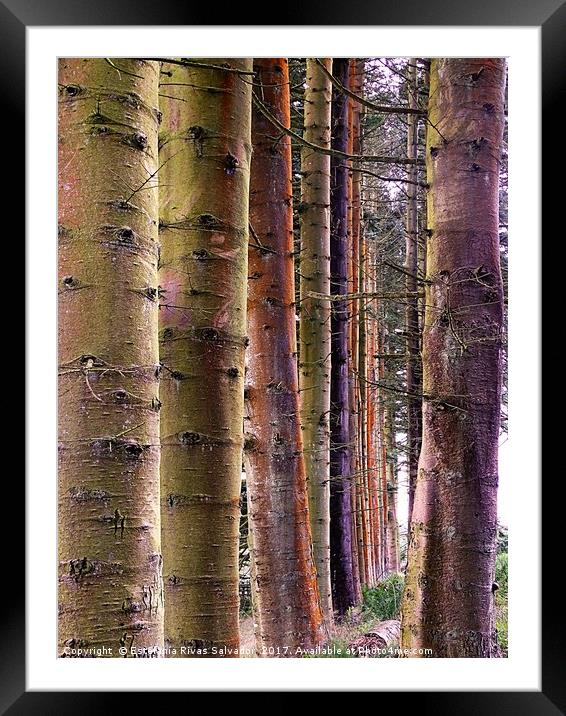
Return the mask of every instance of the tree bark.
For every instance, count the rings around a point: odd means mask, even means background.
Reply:
[[[421,444],[422,422],[421,414],[422,410],[421,400],[416,397],[421,392],[420,333],[417,292],[418,286],[417,276],[418,272],[418,210],[417,197],[418,169],[416,164],[408,166],[407,173],[408,183],[406,187],[407,196],[405,266],[406,272],[405,284],[407,293],[413,293],[415,297],[407,298],[405,314],[405,327],[407,346],[406,381],[408,397],[407,402],[407,456],[409,487],[408,512],[408,525],[409,531],[414,500],[418,462]],[[408,60],[407,77],[408,106],[415,110],[418,106],[418,89],[416,57]],[[416,160],[418,151],[418,116],[410,113],[407,117],[407,158]]]
[[[228,69],[252,71],[251,59],[230,59],[214,61],[227,70],[164,63],[160,88],[163,116],[160,155],[161,302],[160,319],[161,364],[162,511],[166,615],[164,637],[174,656],[238,656],[238,538],[244,404],[244,361],[246,333],[248,202],[251,147],[251,88],[248,78]]]
[[[351,454],[349,410],[348,349],[348,309],[346,301],[335,301],[331,308],[331,339],[332,367],[331,372],[330,451],[331,572],[334,608],[339,615],[344,615],[348,609],[356,603],[356,593],[353,571],[352,548],[351,471]],[[347,222],[348,192],[348,168],[341,159],[331,157],[331,190],[330,293],[336,295],[346,294],[348,290]],[[332,102],[332,125],[333,149],[346,153],[348,145],[348,101],[344,94],[334,88]],[[346,58],[334,59],[334,75],[346,88],[349,83],[349,62]]]
[[[365,580],[363,560],[363,543],[361,517],[362,486],[359,479],[359,458],[357,442],[357,421],[358,417],[357,396],[358,332],[358,301],[353,301],[348,303],[348,368],[349,394],[350,476],[352,523],[352,565],[355,599],[356,604],[361,601],[361,582]],[[359,254],[359,232],[354,230],[355,215],[359,206],[354,207],[354,172],[351,171],[352,163],[348,161],[347,255],[348,265],[347,273],[348,293],[355,293],[358,282]],[[353,154],[355,128],[355,116],[357,108],[352,99],[348,97],[348,153]],[[349,63],[349,87],[357,87],[357,62],[353,59]]]
[[[387,453],[388,449],[386,423],[387,402],[389,398],[387,391],[379,386],[378,391],[378,421],[377,425],[378,435],[378,441],[380,452],[379,489],[380,543],[380,561],[381,565],[380,576],[384,578],[390,571],[388,557],[389,557],[388,542],[388,492],[387,488],[388,478],[388,466]],[[385,344],[385,328],[382,323],[377,327],[378,339],[378,352],[380,356],[386,352]],[[385,367],[383,357],[378,357],[378,380],[380,384],[384,384],[385,374]],[[383,278],[380,271],[379,284],[383,285]]]
[[[381,650],[399,645],[400,635],[400,622],[397,620],[388,620],[380,622],[368,632],[365,633],[356,639],[350,647],[358,652],[358,656],[372,655],[372,651],[379,649]]]
[[[431,123],[427,140],[427,177],[429,186],[426,308],[423,344],[423,442],[419,465],[409,547],[409,560],[403,604],[403,647],[431,647],[434,657],[489,657],[492,652],[493,583],[496,548],[496,499],[498,476],[497,456],[500,415],[502,302],[498,230],[498,170],[504,121],[505,60],[499,59],[443,59],[431,61],[429,116]]]
[[[156,62],[122,59],[114,67],[103,59],[61,59],[59,66],[59,385],[59,655],[120,657],[120,648],[127,648],[127,656],[154,656],[163,646],[163,601],[159,506],[159,447],[157,257],[157,196],[154,179],[157,168],[158,86],[159,68]]]
[[[322,610],[327,623],[331,623],[333,618],[330,567],[330,482],[329,465],[330,359],[331,348],[330,305],[328,301],[309,297],[310,290],[325,294],[330,293],[330,157],[303,146],[301,150],[301,186],[300,321],[300,346],[299,379],[302,432],[313,546]],[[311,143],[330,148],[331,84],[314,59],[307,59],[304,113],[304,138]],[[322,58],[325,67],[330,71],[332,67],[332,58]]]
[[[321,644],[325,635],[312,550],[302,437],[300,429],[296,342],[291,165],[291,145],[288,136],[274,140],[272,124],[258,110],[253,111],[253,153],[250,196],[250,217],[248,323],[250,342],[247,365],[246,391],[248,414],[246,433],[246,471],[254,578],[256,582],[254,612],[258,639],[256,645],[258,656],[296,657],[298,648],[309,649]],[[290,122],[289,66],[285,58],[256,59],[254,65],[263,103],[287,127]]]
[[[390,573],[396,573],[400,571],[400,553],[399,528],[397,514],[397,506],[398,484],[396,463],[393,458],[395,447],[395,405],[390,401],[387,407],[386,420],[386,432],[387,450],[389,457],[387,464],[387,558],[388,569]]]
[[[365,406],[366,410],[365,423],[366,427],[365,432],[366,438],[365,442],[369,507],[368,516],[368,561],[371,566],[369,578],[371,586],[376,583],[380,573],[380,562],[378,556],[379,542],[379,522],[377,481],[378,473],[377,447],[375,432],[376,398],[375,375],[375,355],[377,351],[375,336],[376,323],[375,319],[374,302],[368,301],[364,310],[366,330],[365,341],[367,345],[365,365],[366,384],[365,391]],[[375,251],[374,242],[366,240],[364,244],[366,250],[364,260],[365,288],[366,293],[375,292]]]

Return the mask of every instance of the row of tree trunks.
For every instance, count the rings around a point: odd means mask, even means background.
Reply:
[[[361,589],[400,569],[395,450],[399,404],[389,390],[387,306],[375,295],[386,285],[380,243],[363,236],[361,175],[353,163],[303,147],[301,159],[300,355],[297,363],[291,144],[287,134],[276,135],[267,113],[282,127],[290,127],[290,72],[285,58],[204,61],[64,60],[60,62],[59,222],[60,304],[59,654],[117,656],[124,645],[129,655],[148,656],[165,646],[170,656],[239,655],[239,509],[243,446],[245,450],[254,620],[258,656],[291,656],[324,643],[333,620],[361,601]],[[504,122],[505,61],[496,59],[434,60],[431,66],[427,141],[427,247],[419,253],[417,59],[408,62],[407,205],[404,278],[407,297],[404,315],[410,534],[402,619],[402,646],[433,649],[433,656],[491,656],[493,641],[493,593],[503,305],[498,232],[498,166]],[[361,108],[354,95],[363,95],[364,61],[328,58],[306,62],[304,136],[307,142],[350,155],[362,153]],[[426,268],[421,385],[418,274]],[[345,293],[374,294],[351,302]],[[252,116],[252,86],[259,87]]]

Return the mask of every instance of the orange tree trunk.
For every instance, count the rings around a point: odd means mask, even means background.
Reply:
[[[121,647],[142,655],[163,646],[163,609],[159,509],[159,431],[157,306],[157,194],[156,189],[158,114],[157,108],[159,68],[156,62],[122,59],[113,67],[102,59],[64,59],[59,62],[59,377],[59,653],[74,656],[81,654],[117,657]]]
[[[356,601],[356,585],[354,579],[352,552],[351,460],[349,389],[348,330],[348,306],[346,301],[338,300],[331,307],[332,352],[330,424],[331,430],[330,457],[331,560],[333,602],[335,610],[342,616]],[[337,295],[347,294],[348,288],[348,244],[347,240],[348,168],[342,159],[331,157],[331,251],[330,269],[331,277],[331,293]],[[348,144],[348,102],[346,96],[334,87],[332,103],[332,147],[338,151],[347,152]],[[333,62],[335,76],[346,88],[349,83],[349,59],[339,58]]]
[[[291,166],[291,145],[288,137],[274,138],[272,124],[258,111],[253,111],[253,150],[250,197],[248,328],[250,339],[247,363],[246,393],[247,405],[246,446],[246,472],[253,575],[257,588],[253,590],[256,631],[256,650],[259,656],[295,657],[299,648],[310,649],[321,643],[324,637],[323,621],[311,544],[308,502],[299,414],[295,311]],[[284,57],[255,60],[254,68],[263,104],[286,127],[290,122],[289,64]]]
[[[313,546],[322,609],[326,620],[332,622],[332,602],[330,568],[329,454],[330,368],[330,343],[331,335],[329,302],[307,295],[312,291],[328,295],[330,291],[330,157],[304,146],[301,150],[301,192],[300,313],[300,339],[299,376],[301,419]],[[331,83],[314,59],[307,59],[304,113],[304,139],[330,149]],[[332,66],[331,58],[322,58],[321,61],[329,72]]]
[[[368,488],[365,455],[365,438],[362,426],[364,421],[365,403],[362,395],[365,377],[365,332],[363,306],[358,300],[352,302],[351,326],[353,375],[355,388],[354,410],[354,422],[352,430],[352,437],[356,452],[356,477],[357,511],[356,517],[360,581],[365,584],[370,584],[370,561],[368,557]],[[363,293],[361,217],[361,172],[352,172],[351,182],[352,282],[352,293]],[[351,154],[361,154],[361,104],[351,101]],[[360,96],[363,92],[364,60],[352,60],[350,68],[351,90]]]
[[[505,61],[501,59],[444,59],[431,61],[429,115],[431,122],[427,142],[427,179],[429,184],[426,307],[423,350],[423,443],[420,457],[409,546],[409,557],[402,613],[404,647],[432,647],[434,657],[490,657],[492,648],[493,585],[496,542],[497,455],[500,415],[502,302],[498,231],[498,171],[504,120]]]
[[[162,69],[160,90],[163,115],[160,154],[161,306],[160,317],[162,481],[161,502],[166,614],[164,636],[173,656],[238,656],[238,554],[239,500],[241,483],[244,362],[246,331],[247,247],[249,175],[251,148],[251,59],[214,60],[221,69],[165,63]]]

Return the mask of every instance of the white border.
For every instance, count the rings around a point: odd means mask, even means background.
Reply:
[[[27,573],[27,690],[248,690],[252,689],[503,690],[540,690],[540,523],[538,365],[539,292],[540,200],[540,28],[296,27],[237,27],[175,28],[120,27],[27,28],[27,138],[28,382]],[[56,458],[55,454],[56,340],[56,269],[56,56],[157,56],[409,56],[507,56],[509,60],[509,185],[510,289],[509,464],[517,484],[509,511],[510,553],[510,658],[493,660],[409,659],[257,659],[205,660],[56,659]],[[525,111],[525,91],[529,96],[529,111]]]

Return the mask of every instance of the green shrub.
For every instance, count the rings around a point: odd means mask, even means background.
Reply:
[[[362,587],[363,598],[362,611],[368,615],[376,618],[382,621],[394,619],[399,619],[400,613],[400,606],[404,580],[402,574],[392,574],[386,578],[376,586],[371,588],[367,587]]]
[[[499,587],[495,594],[496,619],[497,637],[498,644],[505,653],[507,653],[508,647],[508,556],[507,551],[497,554],[496,561],[495,579]]]
[[[506,526],[498,525],[497,532],[497,553],[508,553],[508,529]]]

